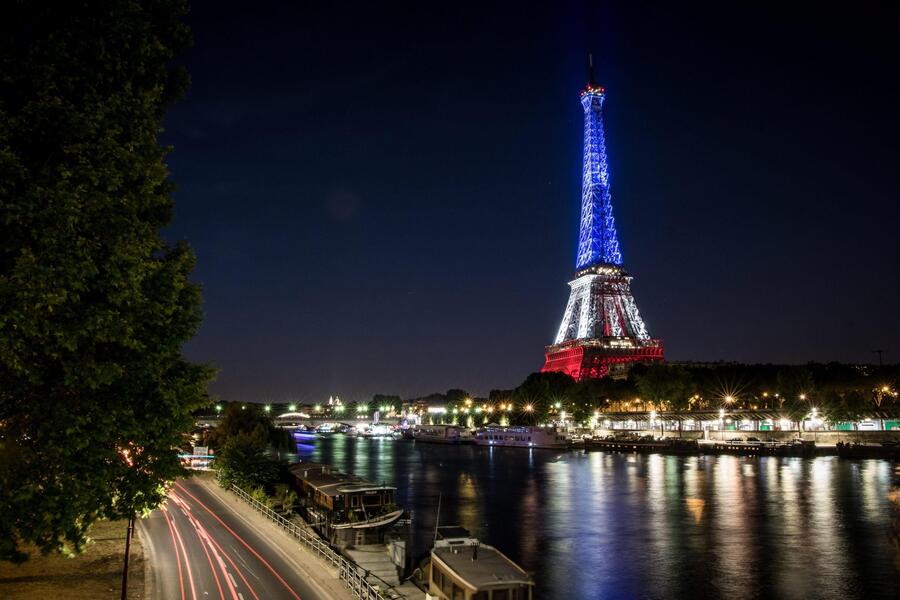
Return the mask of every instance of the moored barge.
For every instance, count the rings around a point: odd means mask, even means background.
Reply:
[[[379,485],[339,471],[328,465],[303,461],[290,468],[300,500],[300,505],[308,521],[329,542],[339,547],[384,543],[385,531],[402,516],[403,512],[394,502],[396,487]]]
[[[500,446],[553,449],[566,449],[569,444],[567,438],[554,427],[520,426],[501,426],[492,424],[476,430],[475,443],[479,445],[490,446]]]

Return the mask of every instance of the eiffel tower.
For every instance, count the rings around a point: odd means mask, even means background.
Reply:
[[[563,372],[577,379],[622,375],[632,363],[664,360],[662,341],[651,338],[636,306],[630,287],[631,277],[624,269],[612,209],[602,115],[605,89],[595,82],[592,59],[589,55],[589,82],[579,96],[584,112],[584,143],[581,218],[575,276],[570,283],[571,292],[554,344],[546,347],[545,362],[542,372]]]

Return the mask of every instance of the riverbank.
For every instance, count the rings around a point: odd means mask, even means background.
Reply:
[[[7,600],[31,600],[38,598],[69,600],[95,600],[120,598],[127,521],[100,521],[93,526],[90,533],[91,541],[83,553],[71,558],[58,554],[43,556],[34,548],[27,549],[32,555],[30,560],[22,565],[0,562],[0,598]],[[130,555],[128,596],[130,600],[142,600],[146,598],[144,583],[144,553],[140,539],[135,535],[132,539]]]

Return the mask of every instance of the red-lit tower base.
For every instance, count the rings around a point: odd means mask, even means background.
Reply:
[[[599,340],[572,340],[558,344],[548,346],[545,355],[545,363],[540,372],[562,372],[578,380],[585,378],[595,378],[607,376],[624,376],[630,366],[636,363],[659,362],[665,360],[662,340],[649,340],[638,346],[631,345],[620,347],[614,345],[618,340],[603,341]],[[630,340],[622,340],[626,345]]]

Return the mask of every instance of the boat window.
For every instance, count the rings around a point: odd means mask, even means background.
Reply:
[[[442,586],[443,580],[443,575],[441,571],[436,566],[432,565],[432,579],[435,585],[439,590]]]
[[[453,587],[453,591],[452,600],[465,600],[465,593],[464,589],[454,584]]]
[[[529,434],[528,439],[528,441],[532,441],[532,438]]]
[[[442,579],[441,590],[443,594],[449,597],[452,593],[452,588],[454,587],[450,578],[442,574]]]
[[[478,592],[474,595],[472,597],[473,600],[489,600],[489,592],[487,591],[482,591]]]
[[[509,590],[505,589],[494,589],[492,595],[492,600],[510,600]]]

